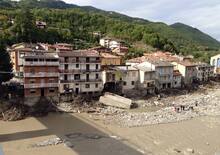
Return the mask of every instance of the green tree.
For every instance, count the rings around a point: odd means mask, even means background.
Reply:
[[[12,70],[12,65],[10,59],[10,57],[7,51],[6,50],[5,45],[4,47],[3,43],[0,42],[0,84],[2,84],[2,82],[5,82],[9,80],[13,77]]]
[[[37,30],[35,24],[35,20],[33,15],[28,8],[24,8],[17,16],[15,20],[15,24],[12,30],[14,33],[18,42],[36,42],[37,38],[34,36],[37,36]]]

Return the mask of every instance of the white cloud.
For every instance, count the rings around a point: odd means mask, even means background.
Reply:
[[[201,30],[211,35],[220,41],[220,1],[218,0],[160,0],[110,0],[112,1],[106,0],[65,0],[66,2],[81,5],[91,5],[95,7],[107,10],[116,11],[132,16],[137,17],[141,17],[149,20],[156,21],[167,22],[165,23],[171,24],[176,22],[180,22],[196,27]]]

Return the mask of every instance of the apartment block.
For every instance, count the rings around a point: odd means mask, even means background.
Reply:
[[[52,98],[57,101],[58,99],[58,87],[59,71],[58,73],[59,61],[58,56],[57,56],[53,53],[44,53],[38,54],[40,53],[34,53],[34,54],[26,56],[24,56],[23,70],[24,80],[24,94],[27,101],[28,99],[28,104],[32,103],[36,100],[42,97],[51,98]]]
[[[59,68],[60,74],[60,84],[59,89],[60,93],[73,92],[71,93],[78,94],[94,94],[94,95],[98,94],[102,91],[103,87],[101,76],[101,58],[98,52],[94,50],[78,50],[74,51],[58,52],[60,64]]]
[[[197,79],[201,82],[206,82],[210,80],[210,78],[214,77],[214,66],[208,65],[210,64],[202,63],[198,63],[196,68],[197,70]]]

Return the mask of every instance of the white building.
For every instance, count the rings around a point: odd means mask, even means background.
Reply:
[[[101,75],[101,61],[100,56],[98,52],[94,50],[79,50],[77,51],[73,51],[61,52],[59,53],[60,61],[60,85],[59,89],[60,93],[68,92],[72,92],[76,94],[100,94],[103,88],[102,80]]]
[[[104,47],[109,48],[110,44],[111,38],[103,38],[101,39],[100,40],[100,45]]]
[[[214,65],[214,73],[216,74],[220,74],[220,54],[217,55],[212,57],[211,58],[210,63],[213,67]]]
[[[161,90],[169,88],[172,88],[173,79],[173,75],[174,65],[168,62],[157,60],[153,60],[147,59],[144,57],[140,57],[138,58],[132,59],[127,61],[126,64],[127,65],[136,66],[134,65],[143,66],[149,68],[152,70],[155,70],[155,74],[156,74],[155,78],[155,82],[157,90]]]

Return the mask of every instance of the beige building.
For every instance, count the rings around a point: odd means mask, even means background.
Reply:
[[[210,63],[213,67],[214,65],[214,73],[216,74],[220,74],[220,54],[217,55],[212,57],[211,58]]]
[[[139,81],[139,73],[138,69],[135,68],[130,66],[116,66],[114,67],[113,67],[103,71],[102,74],[103,83],[105,87],[104,88],[105,91],[116,92],[125,93],[137,87],[138,87]]]
[[[133,59],[127,61],[126,64],[126,65],[137,66],[137,65],[143,67],[150,68],[150,69],[155,71],[156,76],[155,77],[155,83],[157,91],[169,88],[172,88],[173,79],[173,75],[174,65],[171,64],[171,63],[163,61],[152,59],[147,59],[144,57],[141,57]]]
[[[76,94],[91,94],[98,95],[102,91],[103,87],[101,76],[101,60],[100,56],[98,52],[94,50],[77,50],[75,51],[60,52],[59,54],[60,64],[59,71],[60,69],[60,85],[59,89],[60,93],[71,92],[75,93]]]
[[[196,81],[197,75],[197,68],[196,70],[197,65],[189,61],[182,61],[178,62],[175,62],[171,63],[175,66],[175,70],[179,70],[179,71],[182,75],[183,79],[183,83],[186,85],[188,85],[192,84],[195,79]]]
[[[144,66],[138,66],[138,65],[134,67],[137,68],[139,71],[139,86],[137,87],[146,89],[148,94],[153,94],[155,91],[155,85],[156,73],[153,69],[152,71],[151,69]]]

